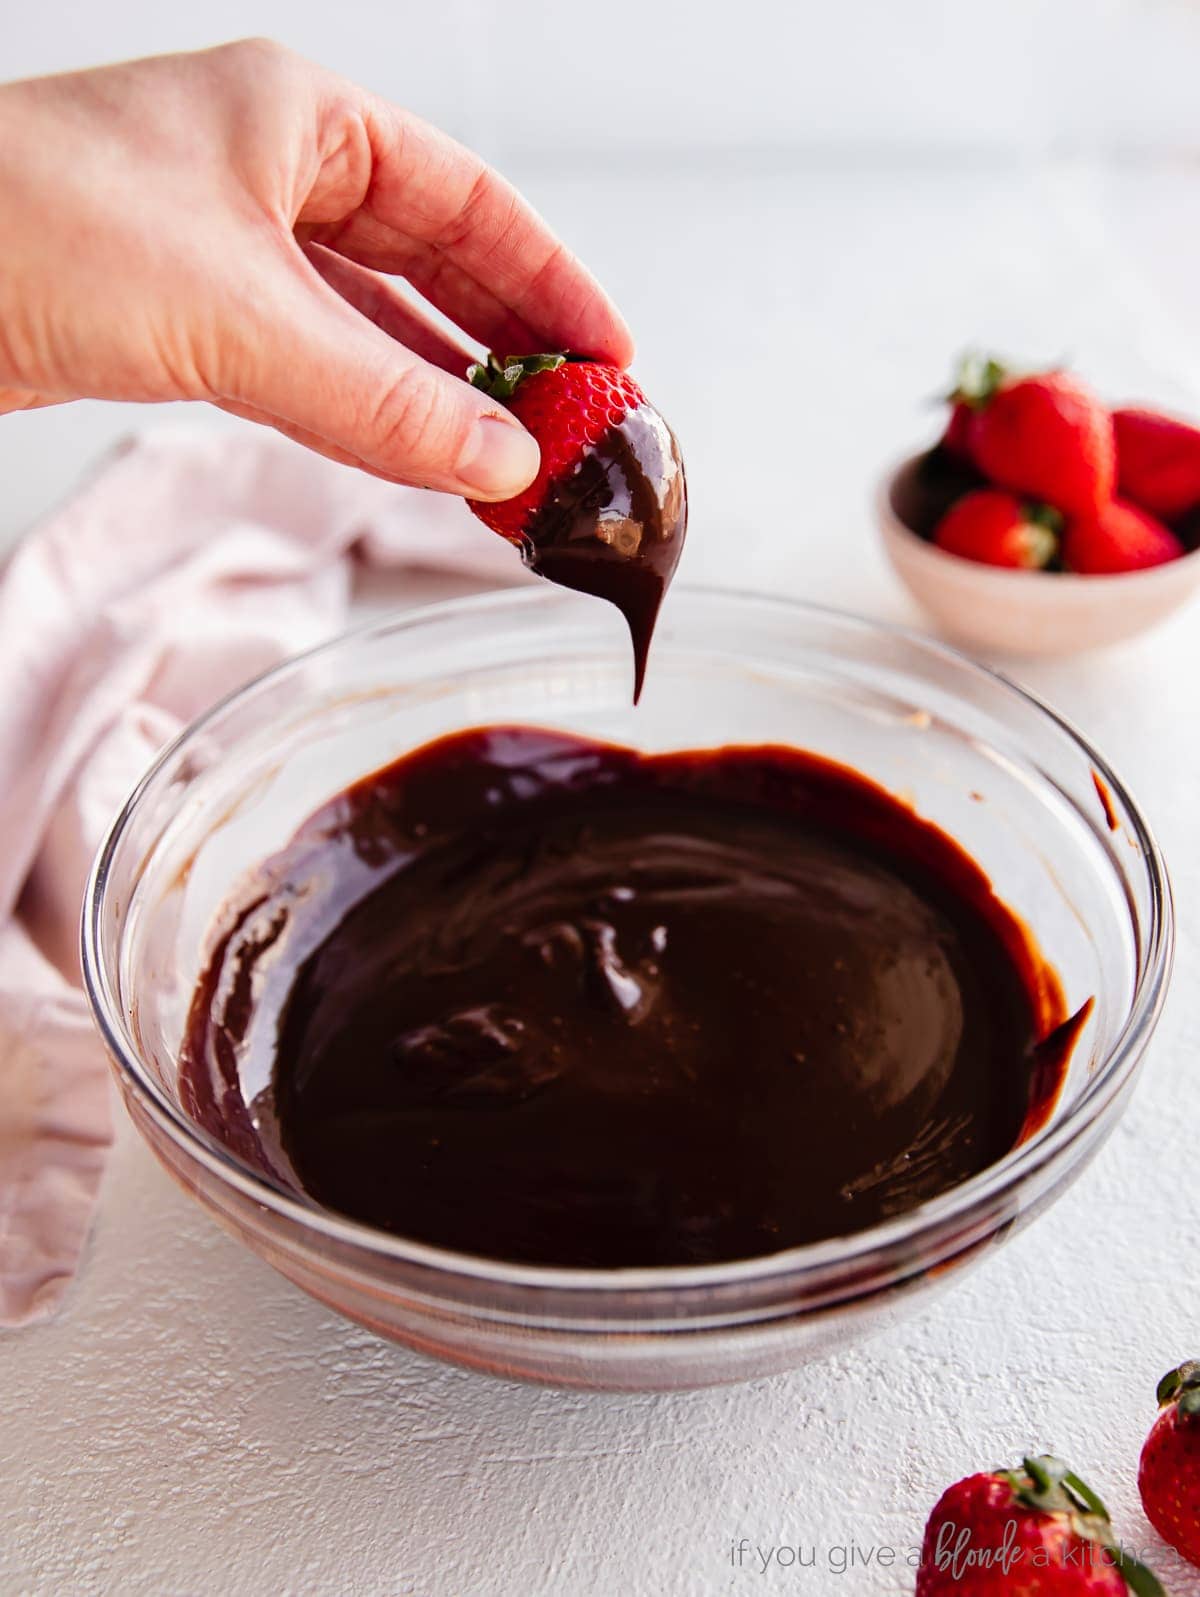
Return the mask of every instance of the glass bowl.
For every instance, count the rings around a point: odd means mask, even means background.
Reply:
[[[1004,679],[919,636],[806,605],[753,595],[675,590],[664,611],[641,707],[632,708],[630,642],[611,607],[545,586],[442,604],[354,632],[271,671],[221,703],[162,753],[117,818],[96,860],[83,907],[83,966],[88,993],[130,1115],[167,1170],[236,1236],[312,1295],[381,1334],[432,1354],[508,1376],[616,1390],[691,1387],[775,1373],[893,1322],[1031,1219],[1076,1177],[1112,1129],[1128,1097],[1164,998],[1172,956],[1169,881],[1151,833],[1120,780],[1068,724]],[[730,1264],[606,1271],[519,1266],[409,1242],[325,1211],[246,1165],[190,1120],[179,1103],[176,1049],[218,912],[248,874],[332,794],[409,749],[449,731],[499,721],[579,731],[653,750],[760,742],[785,742],[846,762],[906,799],[968,848],[1059,970],[1069,1009],[1096,1000],[1053,1112],[1039,1131],[995,1165],[940,1197],[866,1232]],[[797,1126],[797,1152],[820,1128]]]

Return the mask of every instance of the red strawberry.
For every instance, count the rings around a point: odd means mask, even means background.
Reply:
[[[1188,1362],[1164,1377],[1157,1391],[1161,1411],[1142,1451],[1139,1474],[1139,1488],[1146,1515],[1164,1540],[1190,1562],[1200,1566],[1200,1362]]]
[[[1200,429],[1170,417],[1146,409],[1124,409],[1112,413],[1116,441],[1119,491],[1122,497],[1166,520],[1181,515],[1200,504]]]
[[[1152,516],[1121,500],[1113,500],[1098,511],[1075,518],[1068,522],[1063,542],[1063,561],[1069,571],[1086,574],[1114,574],[1153,567],[1180,557],[1186,549],[1173,532]]]
[[[1129,1597],[1166,1597],[1153,1574],[1118,1548],[1104,1504],[1056,1458],[1025,1459],[1022,1469],[975,1475],[952,1486],[936,1505],[927,1524],[916,1585],[916,1597]]]
[[[520,495],[502,502],[467,501],[474,513],[490,527],[511,541],[521,543],[536,512],[543,507],[551,485],[575,473],[585,452],[623,422],[628,413],[648,404],[643,392],[627,373],[609,364],[556,354],[525,357],[490,357],[486,366],[474,365],[468,374],[473,383],[504,403],[534,437],[541,448],[541,465],[535,480]]]
[[[1061,518],[1045,507],[1026,507],[1014,495],[994,489],[980,489],[967,494],[950,508],[934,528],[934,542],[943,550],[966,559],[998,566],[1026,569],[1044,568],[1058,553],[1057,527],[1061,525]]]
[[[538,442],[542,454],[538,474],[524,493],[501,503],[468,502],[474,514],[519,547],[526,562],[537,573],[563,586],[611,600],[626,616],[634,647],[634,703],[640,695],[649,643],[661,601],[681,554],[687,523],[686,481],[678,444],[666,423],[629,375],[614,366],[571,355],[556,354],[501,358],[494,355],[469,370],[470,381],[510,408]]]
[[[996,485],[1050,504],[1067,513],[1084,513],[1102,506],[1112,495],[1116,469],[1112,416],[1088,388],[1067,372],[1057,371],[1015,378],[996,361],[965,361],[955,399],[972,407],[967,439],[973,463]]]
[[[971,464],[970,434],[972,411],[970,405],[961,400],[954,400],[947,425],[941,440],[941,446],[952,459],[963,464]]]

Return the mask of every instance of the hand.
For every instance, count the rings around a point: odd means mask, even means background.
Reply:
[[[506,498],[525,487],[538,470],[538,446],[504,409],[460,379],[472,356],[402,296],[384,274],[400,275],[475,340],[506,352],[570,348],[627,364],[633,351],[629,333],[601,289],[512,188],[475,156],[420,120],[267,41],[249,41],[198,54],[170,56],[0,87],[0,239],[0,413],[87,397],[141,401],[201,399],[277,429],[328,456],[394,480],[485,498]]]

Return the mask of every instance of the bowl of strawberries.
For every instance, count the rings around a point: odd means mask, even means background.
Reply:
[[[1200,427],[1148,408],[1110,408],[1068,370],[1016,373],[990,357],[967,356],[962,363],[943,436],[931,449],[905,460],[885,478],[878,505],[885,550],[902,581],[943,632],[978,649],[1025,655],[1060,654],[1112,644],[1154,626],[1190,598],[1200,586]]]

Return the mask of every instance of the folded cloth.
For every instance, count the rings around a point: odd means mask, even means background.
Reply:
[[[72,1278],[85,1243],[111,1137],[107,1067],[80,986],[77,944],[80,903],[91,858],[109,822],[158,748],[208,705],[258,671],[334,632],[347,616],[354,562],[463,571],[490,582],[514,576],[514,552],[479,526],[460,503],[416,490],[398,488],[321,459],[273,435],[249,430],[214,434],[155,432],[124,444],[80,490],[21,543],[0,575],[0,996],[0,1325],[12,1326],[50,1315]]]

